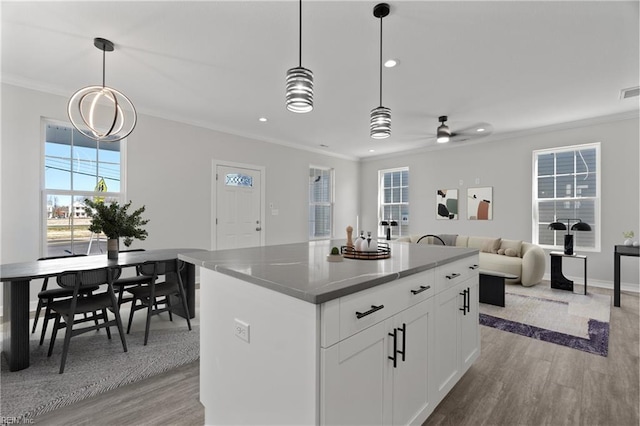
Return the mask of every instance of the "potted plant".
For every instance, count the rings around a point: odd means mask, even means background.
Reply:
[[[106,204],[102,201],[93,201],[85,198],[86,213],[91,219],[89,230],[94,233],[103,233],[108,237],[107,247],[108,259],[118,259],[119,238],[123,237],[125,246],[129,247],[134,239],[145,240],[149,233],[141,227],[148,223],[149,219],[143,219],[141,215],[145,210],[145,205],[129,214],[128,211],[132,203],[131,201],[121,206],[116,202]]]

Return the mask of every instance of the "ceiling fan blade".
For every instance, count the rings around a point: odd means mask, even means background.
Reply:
[[[451,134],[450,140],[453,142],[460,142],[472,139],[478,139],[489,135],[493,132],[493,127],[488,123],[483,122],[479,122],[472,125],[469,125],[462,128],[453,128]]]

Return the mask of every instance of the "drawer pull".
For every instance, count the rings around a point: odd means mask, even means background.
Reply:
[[[376,305],[371,305],[371,309],[363,313],[360,312],[356,312],[356,315],[357,319],[360,319],[375,312],[380,310],[384,308],[384,305],[374,306]]]
[[[469,266],[469,269],[474,270],[479,268],[479,265],[475,264],[471,266]]]
[[[450,275],[446,275],[446,278],[449,279],[453,279],[458,277],[462,274],[456,273],[454,273]]]
[[[416,295],[431,288],[431,286],[419,286],[421,287],[417,290],[411,290],[411,293],[414,295]]]

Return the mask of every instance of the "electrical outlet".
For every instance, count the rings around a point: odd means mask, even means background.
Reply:
[[[250,325],[240,320],[236,319],[235,318],[234,325],[234,334],[241,339],[249,343],[250,331]]]

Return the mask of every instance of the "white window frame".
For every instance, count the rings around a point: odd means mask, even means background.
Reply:
[[[310,165],[308,170],[317,170],[328,171],[330,176],[329,202],[320,202],[312,200],[311,185],[309,187],[309,216],[311,215],[311,211],[317,206],[325,206],[329,207],[329,236],[320,236],[312,235],[311,228],[309,228],[309,240],[325,240],[333,238],[334,234],[334,215],[335,193],[335,169],[330,167],[326,167],[314,165]]]
[[[70,128],[74,128],[71,123],[58,120],[43,118],[41,121],[41,153],[40,158],[41,162],[40,169],[41,176],[40,181],[41,192],[40,213],[41,222],[40,243],[40,256],[43,257],[50,255],[48,251],[47,226],[47,204],[49,196],[69,196],[72,201],[72,206],[75,198],[89,198],[98,196],[111,199],[115,199],[121,204],[125,202],[126,198],[126,138],[120,141],[120,192],[103,192],[72,190],[50,189],[46,187],[45,167],[46,165],[46,125],[56,125]],[[70,177],[73,179],[73,172]]]
[[[550,245],[546,244],[540,244],[539,239],[539,226],[541,223],[539,220],[539,202],[543,201],[547,202],[556,200],[569,201],[590,200],[594,202],[594,215],[595,219],[594,223],[589,223],[594,231],[594,247],[579,246],[579,239],[576,240],[575,249],[588,252],[601,252],[601,178],[602,174],[601,161],[601,142],[590,143],[545,149],[537,150],[533,151],[532,160],[532,242],[546,249],[563,249],[563,244]],[[538,198],[538,156],[552,153],[555,154],[585,149],[595,149],[596,153],[596,195],[589,197],[564,197]],[[561,176],[555,173],[549,176]],[[562,239],[556,238],[556,243]],[[554,231],[563,233],[567,231]],[[555,220],[563,219],[556,217]],[[576,171],[574,166],[574,177]]]
[[[386,227],[379,225],[381,221],[390,219],[384,217],[384,207],[388,205],[393,206],[395,205],[406,206],[408,212],[409,210],[410,201],[395,203],[384,203],[384,178],[385,174],[390,173],[406,171],[408,176],[410,172],[409,167],[405,166],[406,167],[401,167],[389,169],[378,170],[378,238],[382,238],[385,237]],[[392,219],[398,222],[398,226],[390,228],[392,236],[397,237],[407,235],[409,235],[409,222],[403,222],[401,217]],[[407,198],[409,198],[409,192],[410,184],[402,185],[401,188],[407,187]],[[403,227],[405,227],[405,232],[403,232]]]

